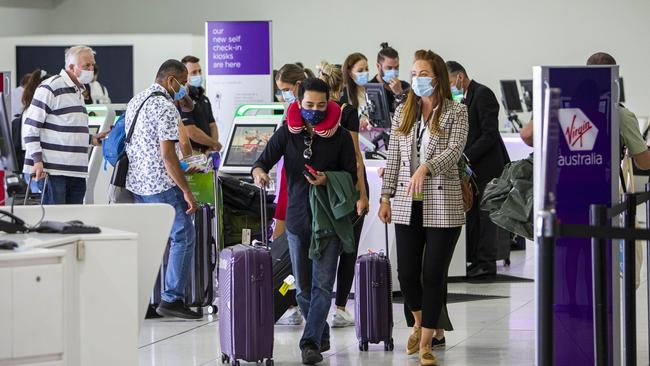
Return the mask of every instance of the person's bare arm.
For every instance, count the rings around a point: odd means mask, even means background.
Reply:
[[[210,123],[210,133],[212,140],[216,142],[216,147],[215,151],[219,151],[222,149],[222,145],[219,141],[219,135],[217,126],[215,122],[211,122],[213,123]]]
[[[533,121],[531,120],[530,122],[523,127],[520,131],[520,136],[526,145],[533,147]]]
[[[358,215],[360,215],[369,209],[368,198],[368,192],[366,192],[365,181],[365,167],[362,154],[360,150],[359,143],[358,133],[350,131],[351,136],[353,141],[355,150],[357,167],[357,182],[356,186],[360,194],[359,202],[357,204],[357,211]]]
[[[188,136],[188,133],[185,126],[181,123],[179,125],[179,141],[178,141],[181,153],[183,157],[187,157],[192,155],[192,150],[191,143]]]
[[[160,144],[161,153],[166,170],[169,175],[175,183],[183,192],[185,200],[188,205],[188,214],[192,213],[196,211],[197,205],[196,201],[189,187],[175,150],[175,142],[170,140],[168,141],[161,141]]]
[[[646,150],[638,154],[632,156],[633,159],[635,164],[639,169],[644,170],[649,170],[650,168],[650,150]]]
[[[186,125],[184,126],[186,130],[187,134],[190,139],[196,143],[206,146],[213,150],[220,151],[220,145],[202,130],[195,125]]]

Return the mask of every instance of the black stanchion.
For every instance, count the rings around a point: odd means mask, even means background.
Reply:
[[[537,238],[539,245],[538,265],[537,310],[538,314],[537,325],[538,332],[537,347],[537,366],[552,366],[554,362],[553,331],[554,317],[553,311],[554,297],[554,253],[556,237],[555,222],[556,217],[554,211],[543,211],[538,214],[537,221]]]
[[[629,366],[636,365],[636,299],[635,294],[636,288],[635,269],[635,240],[624,239],[623,280],[624,295],[623,300],[624,348],[624,365]],[[635,229],[637,198],[634,194],[629,193],[624,196],[627,203],[627,208],[624,215],[624,227],[628,229]]]
[[[648,290],[647,288],[648,322],[648,349],[650,349],[650,270],[646,270],[647,274],[647,282]],[[646,201],[646,228],[650,230],[650,201]],[[646,266],[650,265],[650,241],[646,241],[647,245],[646,246]],[[646,183],[645,188],[645,192],[650,192],[650,183]]]
[[[607,243],[605,239],[592,238],[592,286],[593,296],[594,336],[595,366],[604,366],[608,365],[609,359],[608,332],[607,301],[606,251]],[[590,205],[590,226],[601,227],[607,225],[607,207],[603,205]]]

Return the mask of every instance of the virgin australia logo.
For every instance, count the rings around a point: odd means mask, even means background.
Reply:
[[[589,151],[593,151],[599,130],[579,108],[567,108],[559,110],[559,122],[561,126],[564,137],[570,150],[578,152]],[[579,166],[602,165],[603,161],[602,155],[594,152],[587,154],[582,153],[567,155],[560,155],[558,161],[558,166]]]
[[[589,151],[593,150],[598,134],[598,129],[584,114],[579,108],[559,109],[559,121],[562,128],[562,131],[569,148],[572,151]]]

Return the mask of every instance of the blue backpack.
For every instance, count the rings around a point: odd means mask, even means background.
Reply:
[[[111,166],[115,167],[117,163],[125,152],[125,143],[130,141],[131,136],[133,133],[136,122],[141,109],[149,98],[156,96],[166,96],[161,92],[154,92],[148,96],[147,96],[138,109],[133,121],[129,132],[129,136],[126,135],[125,124],[125,119],[126,113],[122,114],[116,121],[109,134],[106,139],[102,143],[102,150],[105,161],[111,164]]]
[[[104,159],[114,167],[122,154],[124,153],[125,147],[126,132],[125,129],[125,117],[126,113],[123,113],[116,121],[108,136],[102,143],[102,148]]]

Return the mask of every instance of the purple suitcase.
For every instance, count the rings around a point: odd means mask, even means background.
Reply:
[[[387,255],[388,251],[388,229],[387,224],[385,228],[386,244],[386,252],[364,254],[359,256],[356,262],[355,269],[355,327],[360,351],[368,351],[368,343],[377,343],[384,342],[384,349],[391,352],[394,348],[392,335],[393,323],[391,266]]]
[[[263,363],[265,359],[267,366],[273,365],[274,318],[273,279],[272,259],[268,245],[268,238],[263,234],[264,246],[252,246],[240,244],[223,249],[220,254],[219,265],[219,309],[220,313],[219,322],[222,363],[229,362],[233,365],[239,365],[239,360]],[[266,191],[262,188],[262,229],[266,234]]]

